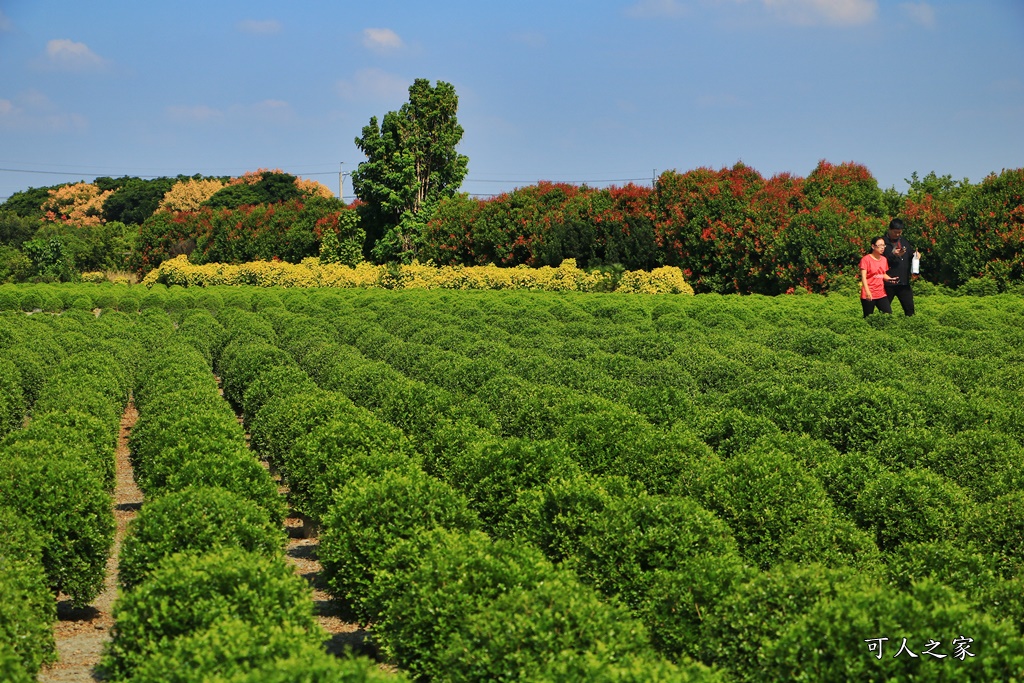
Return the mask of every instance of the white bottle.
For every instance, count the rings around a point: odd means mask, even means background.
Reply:
[[[915,254],[912,259],[911,270],[911,274],[919,274],[920,270],[920,261],[919,257]]]

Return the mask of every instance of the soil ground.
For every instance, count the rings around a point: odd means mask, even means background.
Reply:
[[[109,631],[113,623],[111,612],[117,593],[118,561],[120,547],[129,521],[134,518],[142,503],[142,495],[135,483],[128,454],[127,435],[137,419],[137,411],[130,403],[122,418],[116,453],[116,482],[114,496],[114,513],[116,524],[114,545],[108,562],[104,589],[90,606],[73,610],[67,597],[63,595],[58,596],[58,618],[54,630],[59,659],[56,663],[41,670],[38,680],[42,682],[75,682],[99,680],[94,669],[99,662],[104,643],[110,639]]]

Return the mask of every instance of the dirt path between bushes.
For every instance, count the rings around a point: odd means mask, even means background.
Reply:
[[[104,589],[88,607],[73,609],[66,595],[58,595],[58,621],[53,625],[59,661],[42,669],[37,680],[41,683],[72,683],[101,681],[96,670],[105,643],[110,640],[110,630],[113,624],[112,609],[117,596],[118,558],[129,521],[135,517],[142,504],[143,497],[135,482],[128,449],[128,436],[138,417],[134,404],[130,403],[122,417],[116,452],[116,481],[113,501],[116,526],[114,542],[107,564]],[[360,626],[345,619],[322,585],[320,578],[322,568],[316,556],[319,539],[304,532],[302,518],[290,516],[284,521],[288,537],[285,556],[297,574],[308,581],[311,587],[315,613],[320,624],[328,634],[327,651],[337,656],[350,652],[374,658],[376,651]],[[280,486],[281,494],[287,495],[287,487]],[[391,666],[381,665],[384,670],[394,670]]]
[[[130,402],[122,417],[116,452],[116,480],[113,505],[116,525],[114,543],[107,565],[104,589],[88,607],[73,609],[68,598],[62,594],[58,598],[58,620],[53,628],[59,657],[55,664],[43,668],[38,677],[39,682],[64,682],[99,681],[95,668],[99,662],[104,644],[110,639],[110,629],[113,623],[111,611],[117,594],[118,560],[121,545],[129,521],[134,518],[142,503],[142,495],[135,483],[128,452],[128,435],[139,415]]]

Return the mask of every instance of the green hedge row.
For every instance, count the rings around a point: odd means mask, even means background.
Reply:
[[[45,316],[22,324],[27,343],[46,326],[53,332],[40,334],[39,348],[50,358],[33,402],[31,420],[27,428],[8,433],[0,444],[0,504],[11,506],[35,525],[43,540],[43,561],[51,591],[66,593],[77,606],[87,604],[102,588],[106,561],[113,539],[114,522],[110,496],[114,482],[114,451],[122,415],[134,373],[134,331],[130,320],[114,315],[97,319],[91,315],[66,314],[59,317]],[[62,350],[59,354],[46,349],[50,339]]]
[[[101,668],[110,680],[195,682],[214,680],[268,680],[293,670],[297,662],[311,668],[311,680],[379,680],[374,664],[366,660],[335,660],[321,648],[325,636],[313,617],[308,588],[283,560],[284,535],[275,484],[245,448],[244,435],[227,403],[219,394],[210,363],[220,355],[227,332],[206,310],[185,313],[173,338],[151,358],[139,386],[140,420],[132,435],[133,458],[148,502],[131,525],[122,549],[119,579],[124,592],[115,607],[114,637],[105,650]]]
[[[260,506],[269,522],[279,524],[283,516],[283,505],[274,482],[245,446],[244,432],[229,405],[219,394],[216,382],[204,355],[185,339],[174,338],[153,356],[150,365],[143,370],[138,391],[139,418],[130,437],[131,457],[137,481],[147,500],[195,486],[216,486],[236,493]]]
[[[892,593],[892,608],[927,626],[931,601],[944,593],[950,614],[974,610],[978,632],[989,632],[985,666],[969,659],[962,672],[969,677],[1004,676],[1020,664],[1021,602],[1013,592],[1020,584],[1019,500],[1021,303],[1007,296],[978,300],[924,297],[917,317],[862,321],[842,298],[693,297],[693,301],[641,300],[636,304],[589,297],[405,294],[334,295],[311,293],[304,302],[265,312],[278,340],[318,384],[336,390],[407,433],[427,470],[463,494],[488,531],[514,540],[528,540],[602,593],[625,599],[663,653],[714,663],[744,681],[791,674],[799,664],[778,645],[821,640],[797,627],[883,592]],[[765,580],[794,572],[857,573],[864,585],[838,580],[838,590],[789,607],[750,602],[751,623],[774,622],[764,637],[705,626],[720,602]],[[430,403],[404,405],[423,414],[390,419],[394,388],[422,383],[421,396],[438,390],[483,407],[434,419]],[[668,512],[687,509],[686,518],[710,515],[700,529],[722,527],[733,545],[676,556],[661,546],[686,547],[677,535],[687,528]],[[850,642],[827,649],[815,676],[847,677],[824,659],[848,660],[851,673],[861,652]],[[710,651],[729,652],[729,641],[750,649],[734,661]],[[882,612],[869,611],[856,617],[883,628]],[[644,463],[648,470],[629,469],[629,462]]]
[[[592,591],[575,582],[574,575],[548,565],[551,575],[576,587],[566,595],[560,582],[554,591],[543,581],[537,594],[515,592],[512,586],[495,586],[491,590],[508,600],[508,606],[492,613],[472,614],[460,609],[445,611],[427,608],[434,615],[417,620],[389,601],[399,597],[391,578],[383,589],[380,576],[388,574],[388,558],[398,554],[404,567],[427,553],[429,546],[412,543],[422,533],[446,529],[455,534],[475,533],[481,524],[465,498],[445,483],[422,472],[413,444],[397,429],[339,393],[317,389],[308,392],[309,377],[254,343],[236,350],[239,375],[245,378],[249,364],[243,360],[247,354],[269,359],[244,396],[245,406],[256,400],[261,405],[252,419],[252,441],[281,471],[289,487],[292,505],[323,523],[319,554],[330,591],[362,622],[373,622],[375,638],[396,662],[418,677],[472,680],[500,678],[515,670],[517,676],[550,676],[552,680],[576,680],[598,672],[610,679],[629,680],[628,670],[661,670],[665,680],[713,679],[712,673],[699,667],[679,670],[658,658],[645,641],[642,627],[620,609],[605,606]],[[539,613],[528,611],[519,617],[522,631],[514,633],[472,632],[536,600],[548,605],[554,593],[565,601]],[[278,338],[286,347],[297,335],[288,332],[295,317],[277,313],[265,315],[273,321]],[[474,638],[487,655],[478,661],[470,661],[460,637]],[[356,356],[333,360],[320,375],[337,377]],[[634,634],[631,643],[619,644],[619,633],[605,630],[625,617],[628,623],[621,630]],[[418,646],[411,633],[435,632],[437,640]],[[325,348],[299,356],[328,358],[334,346],[324,339]],[[442,664],[436,662],[438,646],[448,643],[452,652]],[[567,634],[553,642],[546,636],[551,628],[564,628],[570,624]],[[385,396],[395,388],[384,379],[373,395]],[[535,641],[522,646],[523,633],[533,633]],[[606,648],[613,648],[615,665],[608,665]],[[510,575],[518,571],[511,565],[495,570]],[[377,408],[377,403],[353,391],[358,398]],[[438,588],[432,584],[422,587],[425,596]],[[418,596],[406,595],[403,599],[417,602]],[[605,615],[594,623],[594,613]]]
[[[114,524],[111,497],[114,481],[114,450],[138,349],[137,340],[148,327],[114,314],[98,319],[90,314],[70,312],[62,316],[4,315],[0,321],[0,342],[5,358],[0,364],[0,408],[4,412],[0,429],[0,523],[7,532],[0,544],[0,657],[4,680],[33,680],[42,665],[56,660],[52,623],[56,616],[56,595],[63,592],[76,607],[89,603],[102,589],[107,558],[113,541]]]
[[[56,603],[50,591],[42,562],[42,543],[27,519],[10,508],[0,505],[0,523],[6,531],[0,541],[0,655],[0,673],[6,681],[34,680],[41,666],[56,661],[57,655],[52,625],[56,618]]]

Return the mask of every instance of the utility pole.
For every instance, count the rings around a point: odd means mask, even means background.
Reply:
[[[343,170],[343,166],[344,162],[339,162],[339,199],[343,200],[343,179],[344,175]]]

